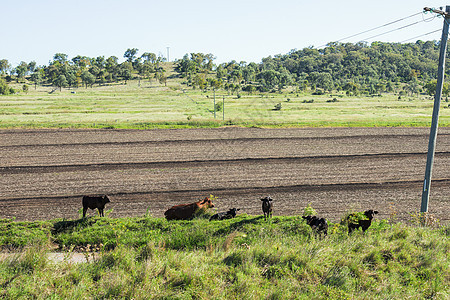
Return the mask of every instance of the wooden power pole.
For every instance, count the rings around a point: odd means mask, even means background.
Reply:
[[[435,97],[432,117],[432,121],[429,140],[427,159],[423,189],[422,194],[421,213],[426,213],[428,210],[428,206],[431,182],[431,177],[434,158],[438,125],[439,113],[444,79],[445,59],[447,46],[447,42],[449,30],[450,12],[450,6],[446,6],[446,10],[445,12],[438,10],[425,7],[424,10],[439,14],[444,17],[444,23],[442,33],[440,48],[440,52],[438,70],[438,74]]]

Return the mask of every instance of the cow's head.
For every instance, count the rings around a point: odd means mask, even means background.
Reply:
[[[302,218],[306,220],[306,222],[308,225],[315,220],[318,219],[316,216],[312,216],[308,215],[309,216],[302,216]]]
[[[227,213],[229,215],[236,216],[237,211],[241,210],[240,209],[232,208],[233,209],[229,209]]]
[[[108,196],[107,195],[103,195],[102,197],[103,201],[105,204],[111,202]]]
[[[274,200],[269,196],[259,199],[264,202],[268,202]]]
[[[371,220],[374,216],[376,214],[378,214],[378,211],[370,210],[368,210],[364,212],[364,215]]]
[[[202,207],[208,208],[212,208],[214,207],[214,203],[213,205],[212,200],[207,197],[205,197],[205,199],[198,204]]]

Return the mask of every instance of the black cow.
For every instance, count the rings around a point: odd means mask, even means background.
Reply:
[[[236,217],[236,213],[241,209],[231,208],[233,209],[230,209],[226,212],[217,213],[211,216],[209,220],[219,220],[230,219]]]
[[[355,214],[351,214],[347,217],[348,225],[348,233],[351,234],[354,230],[359,228],[360,227],[361,227],[363,232],[365,232],[371,225],[372,220],[375,214],[378,214],[378,211],[370,210],[365,210],[364,215],[369,219],[365,220],[358,220],[357,223],[352,222],[350,219],[355,216]]]
[[[96,209],[97,208],[101,217],[104,217],[104,210],[105,204],[110,202],[110,198],[106,195],[101,195],[103,196],[83,196],[82,202],[83,208],[83,218],[85,218],[86,214],[88,208],[92,209]]]
[[[323,233],[325,237],[326,235],[327,237],[327,233],[328,227],[327,220],[324,218],[319,218],[316,216],[302,216],[302,218],[306,220],[307,224],[311,227],[313,231],[315,231],[319,234]]]
[[[266,197],[259,200],[263,201],[262,202],[262,208],[264,215],[265,221],[268,217],[269,218],[272,216],[273,206],[271,201],[274,200],[269,196]]]

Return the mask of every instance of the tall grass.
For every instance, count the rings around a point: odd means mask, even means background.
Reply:
[[[18,254],[0,262],[0,298],[13,299],[65,299],[69,298],[112,299],[348,299],[447,299],[450,295],[450,228],[446,226],[428,228],[389,223],[385,221],[375,221],[366,233],[356,232],[350,236],[341,224],[331,224],[328,237],[318,239],[299,216],[274,218],[266,223],[261,216],[240,215],[236,219],[210,222],[206,219],[195,219],[191,221],[169,221],[151,217],[111,219],[107,218],[90,218],[83,220],[52,220],[50,231],[48,226],[35,226],[35,222],[17,224],[11,220],[2,220],[3,225],[26,231],[30,228],[38,228],[51,235],[47,236],[36,233],[34,242],[24,246],[20,238],[8,240],[8,249],[17,248]],[[71,263],[68,259],[57,264],[45,257],[46,245],[51,244],[70,251],[87,251],[87,245],[102,244],[101,250],[87,263]]]

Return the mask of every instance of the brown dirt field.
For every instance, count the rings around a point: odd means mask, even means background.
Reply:
[[[36,220],[60,218],[77,219],[83,194],[109,194],[112,200],[105,210],[113,209],[109,217],[142,216],[147,212],[156,217],[162,217],[165,210],[175,204],[196,201],[211,194],[217,196],[216,207],[220,212],[238,206],[244,214],[262,214],[260,198],[269,194],[274,200],[274,215],[290,215],[301,214],[308,203],[320,214],[336,222],[346,211],[372,209],[381,211],[377,218],[389,218],[396,212],[398,221],[409,221],[411,212],[419,211],[427,152],[429,128],[313,128],[289,129],[221,128],[217,129],[135,130],[0,130],[0,218],[15,218],[19,220]],[[449,223],[450,177],[450,128],[439,128],[429,207],[429,211],[444,223]]]

